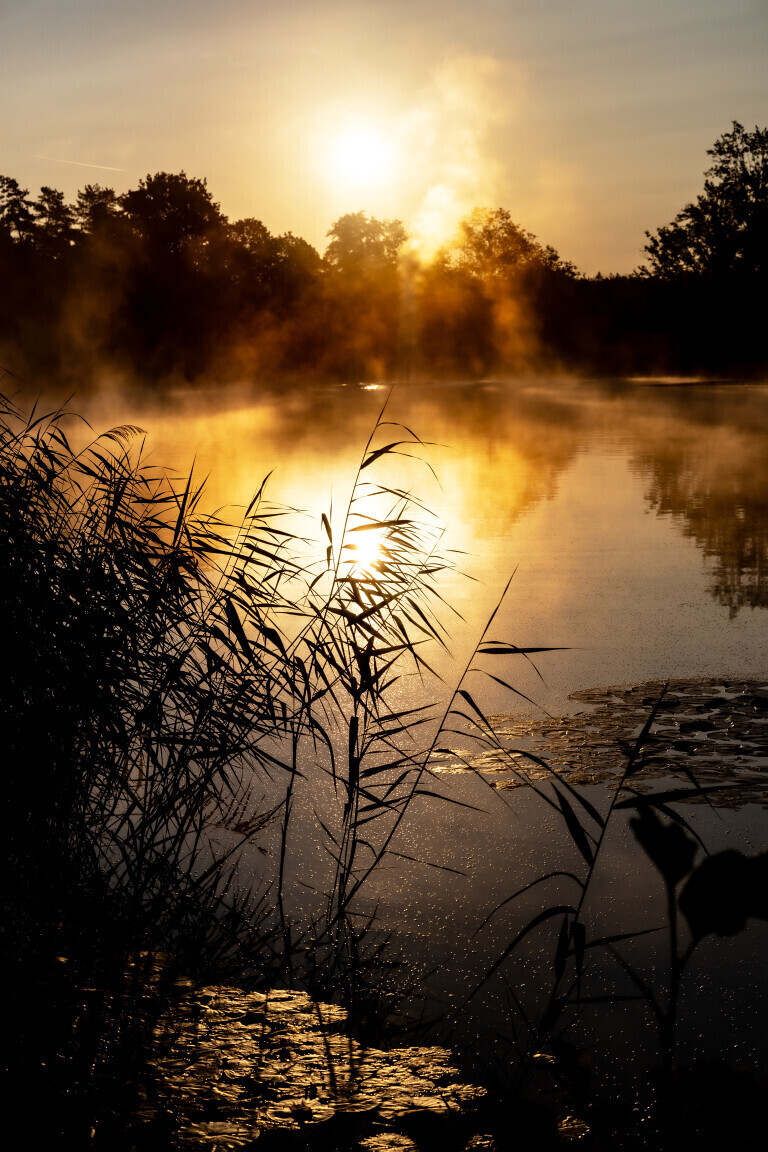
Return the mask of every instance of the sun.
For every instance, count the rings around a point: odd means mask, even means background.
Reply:
[[[384,528],[373,523],[352,530],[350,534],[352,539],[343,545],[348,553],[347,557],[357,575],[373,576],[380,571],[380,566],[386,559],[387,534]]]
[[[331,147],[331,161],[339,182],[344,184],[373,185],[392,176],[395,169],[395,151],[392,144],[382,132],[370,126],[359,125],[347,128],[340,133]]]

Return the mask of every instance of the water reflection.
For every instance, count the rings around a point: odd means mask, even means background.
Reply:
[[[147,1064],[147,1100],[137,1118],[156,1127],[161,1117],[171,1122],[182,1148],[249,1147],[260,1135],[259,1147],[286,1147],[276,1139],[279,1135],[295,1137],[290,1147],[363,1146],[375,1152],[409,1141],[397,1132],[418,1129],[433,1147],[441,1145],[449,1128],[460,1126],[485,1094],[483,1089],[462,1082],[449,1050],[432,1046],[394,1049],[388,1052],[361,1044],[346,1032],[348,1014],[337,1006],[314,1002],[304,993],[277,990],[262,994],[219,985],[194,992],[174,1012],[159,1020],[153,1052]]]
[[[704,385],[659,387],[581,382],[562,383],[450,385],[395,388],[389,401],[388,418],[408,424],[429,443],[423,453],[436,468],[443,492],[431,484],[426,471],[402,458],[397,481],[403,486],[416,482],[458,528],[461,546],[470,551],[486,536],[507,532],[523,513],[557,494],[560,482],[578,454],[605,448],[627,452],[633,470],[645,481],[645,497],[656,515],[671,517],[681,532],[695,541],[712,568],[710,594],[734,614],[742,607],[765,607],[768,602],[768,393],[766,386]],[[148,427],[154,459],[185,469],[194,456],[198,473],[208,474],[209,501],[216,505],[247,502],[261,476],[274,469],[272,496],[291,504],[316,510],[323,499],[348,487],[359,454],[387,389],[312,388],[276,394],[226,391],[178,395],[166,406],[143,397],[102,397],[91,402],[88,413],[94,425],[134,419]]]
[[[467,655],[511,572],[516,571],[508,606],[498,619],[499,631],[521,644],[569,648],[541,662],[546,691],[533,671],[521,670],[515,685],[553,712],[567,711],[570,692],[601,685],[690,676],[763,677],[765,673],[762,613],[768,601],[768,387],[757,385],[693,385],[540,380],[394,387],[384,418],[407,425],[426,441],[408,453],[388,460],[387,483],[415,494],[448,525],[442,547],[454,550],[476,582],[448,581],[443,594],[466,619],[466,628],[454,621],[451,647],[459,662]],[[319,514],[343,509],[365,444],[386,396],[386,388],[311,387],[276,393],[251,390],[179,394],[162,404],[143,395],[94,399],[87,413],[95,427],[127,420],[149,428],[153,460],[208,475],[208,506],[246,505],[267,472],[271,499],[311,513],[299,527],[313,556],[326,554]],[[489,698],[492,711],[507,706]]]
[[[714,631],[716,602],[692,576],[701,552],[737,572],[732,588],[762,579],[746,552],[728,560],[733,536],[730,523],[749,492],[756,519],[764,514],[762,465],[766,423],[762,389],[704,393],[640,389],[499,387],[443,388],[396,394],[391,415],[452,448],[429,447],[444,484],[427,498],[455,525],[454,540],[468,551],[485,550],[486,571],[506,571],[518,553],[540,564],[514,604],[518,628],[552,629],[532,642],[563,642],[568,628],[593,643],[592,665],[579,653],[565,674],[571,688],[606,676],[608,643],[616,650],[631,632],[619,633],[626,616],[637,634],[652,635],[648,662],[720,658]],[[596,858],[597,847],[573,828],[573,804],[540,814],[512,793],[492,792],[505,805],[491,837],[479,824],[478,807],[459,811],[454,835],[445,835],[448,819],[431,804],[408,829],[418,846],[397,842],[395,878],[383,870],[371,911],[384,924],[418,925],[438,937],[423,875],[426,867],[441,869],[429,835],[451,851],[445,865],[445,933],[435,940],[445,995],[458,983],[461,997],[498,958],[517,960],[508,943],[519,929],[511,919],[474,944],[479,916],[495,904],[507,908],[525,865],[539,874],[573,878]],[[376,412],[371,393],[328,390],[204,408],[194,399],[185,410],[115,413],[160,430],[157,455],[182,465],[194,445],[202,470],[213,469],[211,498],[245,500],[272,462],[281,463],[276,495],[316,511],[327,505],[317,476],[346,486]],[[663,748],[686,754],[689,744],[713,749],[715,779],[733,738],[750,745],[734,757],[733,773],[765,767],[761,734],[764,682],[742,678],[739,694],[749,694],[747,726],[724,732],[720,706],[709,696],[695,704],[692,689],[668,721]],[[248,1052],[222,1040],[206,1057],[198,1041],[168,1037],[171,1092],[202,1082],[214,1103],[235,1107],[252,1088],[251,1038],[243,1036]],[[657,960],[644,943],[661,919],[646,897],[652,886],[631,861],[627,880],[611,867],[613,887],[622,889],[622,914],[632,911],[631,935],[640,941],[633,963],[649,985]],[[250,1140],[262,1116],[255,1105],[244,1123],[239,1111],[189,1116],[186,1139]],[[549,936],[530,966],[540,975],[576,956],[561,928],[557,940]],[[287,1104],[269,1113],[276,1126],[301,1127],[316,1107],[296,1096],[293,1082]],[[696,600],[693,647],[677,643],[668,621],[681,613],[680,595]],[[593,764],[590,748],[579,752],[588,723],[567,726],[561,752]],[[399,459],[392,483],[408,489],[430,478],[414,460]],[[764,665],[762,635],[756,630],[751,651],[737,643],[732,659]],[[600,899],[593,930],[616,939],[623,923],[612,923]],[[581,804],[592,822],[592,843],[602,843],[602,815]],[[403,907],[409,863],[418,871],[411,908]],[[691,1011],[692,1030],[708,1030],[703,999]],[[642,491],[657,515],[643,524]],[[461,837],[472,842],[466,853],[478,870],[463,866]],[[548,870],[559,850],[570,872]],[[447,954],[462,941],[462,929],[469,940],[461,958]],[[670,609],[666,618],[648,611],[656,600]],[[511,843],[515,814],[527,830]],[[309,794],[306,817],[316,827],[317,811]],[[239,1033],[239,1000],[228,1032]],[[462,776],[455,790],[473,801]],[[481,946],[489,953],[484,963],[471,954]],[[586,1034],[586,1049],[606,1042]],[[258,996],[245,1005],[257,1018]],[[301,836],[311,855],[317,842]],[[691,818],[695,822],[711,815],[704,809]],[[602,628],[604,651],[593,640]],[[529,955],[519,951],[524,974]],[[529,1017],[528,992],[520,1002]],[[557,915],[581,916],[561,907]],[[525,917],[541,915],[533,904]],[[626,898],[633,883],[637,900]]]
[[[743,608],[768,607],[768,473],[766,466],[768,439],[768,409],[765,389],[737,390],[718,389],[708,396],[706,405],[700,395],[675,392],[656,401],[668,410],[668,421],[649,444],[641,443],[635,456],[635,466],[648,483],[646,497],[657,515],[670,515],[703,552],[710,570],[709,593],[734,616]]]
[[[389,390],[320,387],[285,393],[188,393],[161,405],[143,397],[106,397],[91,402],[87,415],[95,427],[132,420],[149,429],[153,458],[184,470],[194,460],[197,473],[207,475],[209,504],[247,503],[263,475],[272,471],[271,496],[293,506],[317,511],[349,488],[363,447]],[[415,485],[430,505],[437,504],[459,527],[463,547],[482,539],[482,526],[509,526],[523,511],[556,494],[559,477],[573,460],[586,425],[573,396],[530,389],[510,390],[506,385],[456,386],[392,389],[385,418],[409,426],[426,442],[418,454],[435,468],[439,484],[418,460],[401,455],[391,481],[401,488]]]

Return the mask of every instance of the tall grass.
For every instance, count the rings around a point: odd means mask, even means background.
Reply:
[[[140,429],[118,427],[77,452],[70,446],[65,412],[26,417],[5,401],[0,432],[0,553],[4,647],[0,691],[12,884],[6,890],[18,957],[37,932],[58,930],[73,951],[106,954],[132,948],[159,947],[178,954],[195,975],[234,960],[232,942],[261,946],[259,906],[234,887],[233,851],[261,828],[271,813],[253,810],[252,772],[281,770],[270,749],[281,682],[266,660],[251,660],[239,613],[255,621],[271,606],[282,569],[280,533],[258,495],[235,537],[217,517],[198,514],[200,491],[190,479],[179,485],[144,462]],[[232,843],[218,849],[210,831],[218,824],[230,830]],[[252,578],[267,567],[272,581]]]
[[[69,428],[82,440],[83,427],[68,411],[26,415],[8,399],[0,403],[0,610],[5,658],[0,663],[0,729],[6,821],[2,929],[17,985],[43,995],[64,965],[79,985],[138,972],[142,953],[152,971],[159,955],[191,979],[302,983],[318,994],[343,996],[358,1024],[379,1006],[371,993],[392,959],[374,932],[375,906],[365,897],[416,797],[434,795],[430,762],[455,733],[502,758],[561,820],[580,865],[547,873],[513,892],[493,914],[534,890],[561,890],[516,931],[467,999],[508,968],[531,933],[553,927],[550,992],[533,1019],[509,984],[510,1002],[524,1030],[509,1061],[513,1091],[522,1088],[542,1047],[555,1050],[565,1080],[577,1055],[563,1038],[591,1003],[607,999],[585,986],[591,958],[601,949],[614,958],[658,1023],[663,1072],[670,1083],[675,1074],[675,1028],[680,987],[691,954],[707,931],[736,931],[748,916],[765,916],[765,859],[725,854],[693,868],[697,846],[674,804],[706,793],[692,778],[680,789],[649,795],[634,789],[642,751],[656,715],[654,708],[603,811],[531,753],[509,748],[483,712],[475,682],[483,676],[515,693],[497,669],[546,649],[523,649],[491,636],[496,611],[451,687],[440,683],[434,657],[449,647],[439,580],[452,565],[441,550],[442,527],[416,497],[379,477],[392,456],[421,451],[418,437],[380,415],[362,454],[345,508],[320,517],[321,545],[297,535],[291,510],[270,504],[263,483],[240,519],[202,512],[203,487],[191,477],[179,480],[146,462],[142,430],[120,426],[76,449]],[[636,808],[633,830],[665,883],[670,981],[664,995],[644,984],[619,950],[639,933],[590,936],[585,908],[615,813]],[[297,906],[296,859],[315,855],[309,914]],[[22,1006],[22,1039],[28,1046],[51,1019]],[[525,776],[524,757],[552,774],[548,786]],[[691,938],[681,946],[681,915]]]
[[[412,432],[379,418],[365,447],[346,508],[321,517],[323,545],[307,558],[308,543],[288,527],[288,510],[269,504],[263,483],[239,522],[201,511],[202,484],[176,479],[146,462],[142,430],[128,426],[113,429],[77,450],[72,445],[73,416],[65,410],[25,416],[10,400],[2,400],[0,428],[0,592],[5,651],[0,682],[11,881],[3,892],[11,951],[21,966],[32,952],[104,960],[140,950],[166,951],[194,979],[232,975],[310,981],[323,990],[350,990],[363,966],[371,914],[361,902],[369,880],[387,853],[414,796],[430,792],[429,761],[457,701],[474,706],[461,682],[445,703],[397,705],[404,679],[434,680],[430,651],[448,645],[438,579],[450,564],[440,552],[441,526],[413,495],[376,478],[382,465],[421,444]],[[305,845],[308,818],[322,866],[323,901],[301,922],[289,894],[293,862]],[[377,546],[364,563],[358,543],[373,537]],[[258,857],[251,846],[266,839],[275,857]]]
[[[508,756],[510,769],[557,817],[569,848],[564,866],[547,871],[519,887],[497,905],[478,928],[477,935],[504,909],[527,908],[507,941],[468,992],[458,1012],[466,1010],[494,977],[504,983],[508,1013],[502,1030],[503,1054],[489,1071],[499,1098],[517,1101],[543,1087],[561,1115],[568,1113],[572,1140],[590,1133],[595,1147],[673,1147],[708,1136],[717,1148],[731,1135],[742,1134],[745,1147],[762,1147],[766,1136],[760,1084],[743,1071],[736,1076],[726,1063],[684,1062],[678,1044],[682,990],[693,957],[708,935],[733,936],[744,930],[750,918],[768,920],[768,853],[749,856],[731,848],[712,855],[692,821],[680,813],[680,803],[729,801],[728,792],[745,788],[743,781],[702,786],[684,761],[670,761],[666,771],[673,780],[654,790],[638,779],[659,713],[664,711],[666,687],[653,704],[634,743],[621,743],[626,756],[623,769],[595,806],[582,789],[573,787],[546,761],[507,747],[491,722],[475,708],[476,738],[500,757]],[[627,1101],[609,1100],[591,1070],[601,1055],[585,1027],[590,1013],[607,1007],[616,1013],[614,1028],[631,1028],[619,1015],[630,1004],[637,1005],[649,1026],[648,1065],[637,1068],[653,1085],[645,1100],[650,1124],[643,1134]],[[622,915],[613,931],[595,930],[606,908],[595,896],[596,881],[611,836],[626,815],[637,846],[636,863],[649,863],[664,894],[666,914],[655,927],[634,928]],[[544,944],[538,963],[543,989],[534,1004],[525,1003],[525,964],[515,967],[532,936]],[[654,944],[652,968],[638,960],[633,946],[644,936]],[[549,779],[537,784],[526,775],[525,756],[545,772]],[[539,908],[530,916],[530,898],[540,896]],[[738,1104],[728,1098],[734,1084],[738,1084]],[[706,1098],[706,1121],[700,1114]],[[759,788],[759,779],[745,786]]]

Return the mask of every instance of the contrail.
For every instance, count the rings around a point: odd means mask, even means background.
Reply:
[[[55,162],[78,166],[118,172],[123,172],[125,169],[109,166],[92,164],[45,156],[38,154],[33,154],[35,158],[42,159],[51,162]]]

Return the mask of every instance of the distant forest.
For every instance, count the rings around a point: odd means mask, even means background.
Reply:
[[[765,325],[768,279],[768,129],[746,130],[737,123],[714,143],[702,193],[666,226],[647,234],[646,264],[631,275],[588,278],[513,220],[509,210],[477,208],[460,223],[455,234],[428,264],[410,254],[406,229],[399,220],[377,220],[363,211],[344,215],[331,226],[324,255],[290,232],[276,237],[256,217],[229,222],[202,179],[158,171],[122,195],[97,184],[87,185],[70,204],[58,190],[44,186],[35,200],[13,177],[0,176],[0,364],[22,379],[96,385],[107,375],[149,385],[178,382],[480,378],[495,374],[558,371],[610,375],[761,373],[768,368]]]

